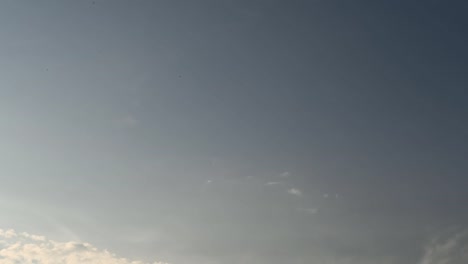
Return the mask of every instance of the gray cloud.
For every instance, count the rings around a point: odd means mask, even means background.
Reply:
[[[419,264],[463,264],[468,263],[468,231],[462,231],[455,234],[448,236],[439,236],[433,239],[425,248],[423,256]]]
[[[132,115],[124,115],[116,120],[116,122],[119,126],[124,127],[134,127],[138,125],[139,121],[137,118]]]

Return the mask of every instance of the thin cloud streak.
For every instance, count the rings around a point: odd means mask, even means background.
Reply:
[[[318,208],[297,208],[298,211],[310,214],[314,214],[318,213]]]

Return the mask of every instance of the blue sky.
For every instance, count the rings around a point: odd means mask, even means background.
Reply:
[[[466,246],[466,193],[468,115],[466,1],[288,1],[264,0],[134,1],[120,0],[46,1],[3,1],[0,5],[0,189],[0,234],[4,247],[15,244],[8,239],[37,242],[30,234],[39,234],[51,242],[39,250],[50,253],[52,248],[81,248],[66,244],[68,240],[83,243],[85,250],[106,249],[117,256],[147,262],[162,261],[174,264],[251,263],[410,264],[437,264],[444,258],[451,264],[467,263],[458,253]],[[100,251],[95,259],[118,262]],[[30,254],[25,251],[5,251],[9,254]],[[55,262],[55,255],[41,260]]]

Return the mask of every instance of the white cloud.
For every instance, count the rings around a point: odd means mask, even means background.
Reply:
[[[292,174],[290,172],[286,171],[282,173],[281,172],[280,176],[285,178],[290,176]]]
[[[288,190],[288,194],[289,193],[293,195],[300,196],[302,195],[302,191],[299,191],[301,190],[294,188],[292,188]]]
[[[433,239],[425,248],[423,256],[419,264],[464,264],[468,263],[468,231],[464,231],[444,238],[439,236]]]
[[[24,232],[19,234],[13,230],[4,230],[0,229],[0,263],[5,264],[15,264],[19,263],[26,264],[113,264],[144,264],[144,262],[138,261],[132,261],[118,257],[111,253],[105,250],[99,250],[88,243],[74,242],[60,242],[49,240],[42,236],[32,235]],[[155,262],[152,264],[165,264],[161,262]]]
[[[280,182],[271,181],[269,182],[268,182],[264,185],[269,185],[269,186],[273,185],[277,185],[282,183]]]

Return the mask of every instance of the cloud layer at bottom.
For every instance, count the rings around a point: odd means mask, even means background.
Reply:
[[[0,264],[16,264],[20,263],[25,264],[111,264],[148,264],[140,261],[131,261],[127,259],[117,257],[113,254],[105,250],[99,250],[88,243],[72,242],[57,242],[46,238],[42,236],[32,235],[24,232],[19,234],[13,230],[4,230],[0,229]],[[161,262],[155,262],[152,264],[168,264]]]
[[[151,264],[139,261],[134,261],[118,257],[114,254],[106,250],[100,250],[88,243],[74,242],[59,242],[48,239],[43,236],[33,235],[25,232],[19,233],[11,229],[7,230],[0,229],[0,264],[104,264]],[[468,263],[468,231],[459,232],[435,237],[428,243],[424,249],[424,253],[418,264],[463,264]],[[329,261],[324,261],[323,263],[343,264],[368,263],[364,261],[356,261],[352,259],[342,259],[338,261],[336,259]],[[399,263],[391,259],[381,260],[378,262],[373,261],[373,263]],[[169,264],[162,262],[154,262],[152,264]]]
[[[468,263],[468,231],[466,230],[447,236],[439,236],[432,239],[432,240],[426,247],[420,264],[464,264]]]

